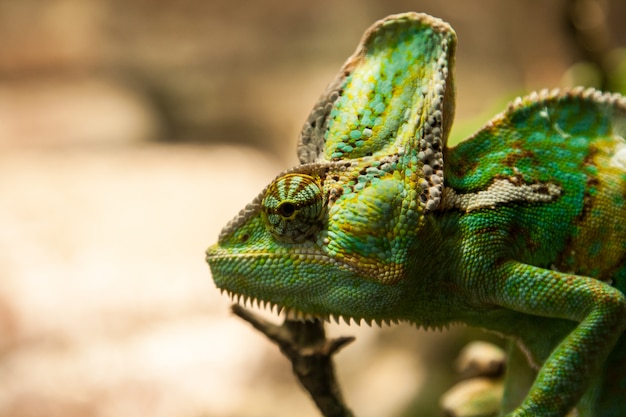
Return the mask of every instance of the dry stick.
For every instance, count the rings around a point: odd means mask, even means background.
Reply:
[[[286,319],[281,326],[276,325],[261,318],[240,306],[236,304],[231,307],[234,314],[248,322],[272,341],[278,345],[282,353],[291,361],[293,371],[325,417],[353,417],[352,413],[343,401],[339,386],[335,377],[332,355],[354,340],[354,337],[342,337],[327,340],[322,322],[318,320],[308,321],[295,321]]]

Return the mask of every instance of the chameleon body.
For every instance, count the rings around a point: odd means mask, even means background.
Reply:
[[[206,250],[215,285],[238,299],[253,299],[296,315],[381,322],[408,321],[428,328],[461,322],[499,332],[517,342],[538,374],[522,403],[504,408],[509,416],[563,416],[575,408],[579,416],[626,416],[626,139],[626,102],[623,97],[580,88],[567,91],[543,91],[517,100],[474,135],[454,148],[445,146],[454,114],[453,66],[456,35],[449,25],[424,14],[409,13],[391,16],[374,24],[316,105],[302,131],[298,151],[301,165],[281,174],[222,230],[217,244]]]

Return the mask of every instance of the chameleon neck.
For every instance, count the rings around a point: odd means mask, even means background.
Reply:
[[[424,327],[431,327],[440,328],[450,323],[459,321],[471,312],[478,312],[476,305],[467,305],[469,298],[458,284],[459,278],[464,275],[464,270],[462,249],[451,236],[459,236],[461,214],[457,211],[450,211],[444,212],[438,211],[427,214],[424,218],[424,223],[417,234],[410,251],[409,257],[415,260],[407,271],[408,278],[404,283],[407,292],[411,293],[412,297],[407,297],[408,320]],[[446,305],[447,309],[442,309],[441,305]],[[419,268],[413,268],[412,265],[419,265]]]

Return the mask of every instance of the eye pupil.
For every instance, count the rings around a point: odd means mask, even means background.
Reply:
[[[286,217],[291,217],[295,212],[296,208],[294,204],[290,202],[284,202],[278,207],[278,211],[281,216]]]

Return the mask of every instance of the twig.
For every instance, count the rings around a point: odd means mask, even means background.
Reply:
[[[285,319],[282,325],[278,326],[259,317],[239,305],[235,304],[231,307],[234,314],[245,320],[279,346],[282,353],[291,361],[293,371],[325,417],[354,417],[343,401],[339,386],[335,377],[332,355],[354,340],[354,337],[342,337],[327,340],[322,322],[318,320],[310,321],[296,321]]]

